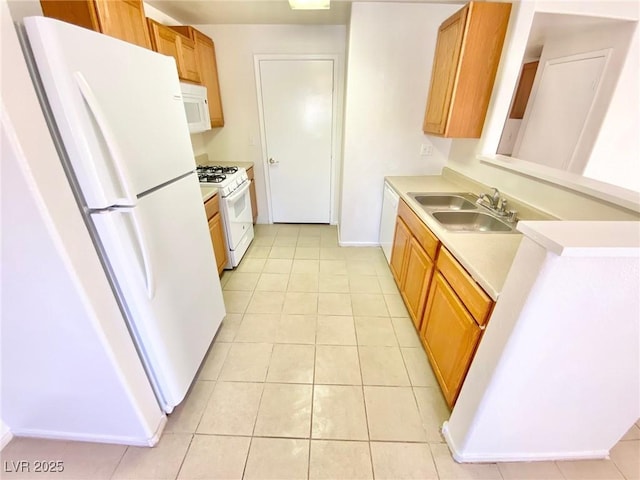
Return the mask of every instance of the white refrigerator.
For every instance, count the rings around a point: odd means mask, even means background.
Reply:
[[[224,303],[198,182],[178,77],[173,59],[110,37],[45,17],[24,18],[26,37],[31,51],[30,62],[40,80],[37,87],[48,105],[48,122],[69,179],[122,314],[161,409],[168,413],[182,401],[225,315]]]

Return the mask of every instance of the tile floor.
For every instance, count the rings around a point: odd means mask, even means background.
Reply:
[[[380,248],[338,248],[336,229],[328,226],[259,225],[250,251],[237,270],[224,273],[222,280],[228,314],[185,402],[170,416],[166,431],[155,449],[16,438],[2,451],[2,462],[13,460],[55,459],[64,461],[65,473],[50,475],[57,479],[295,479],[576,479],[640,479],[640,424],[636,424],[611,452],[611,460],[589,461],[460,465],[454,462],[438,430],[449,414]],[[5,473],[2,478],[28,477]],[[44,473],[33,478],[48,478]]]

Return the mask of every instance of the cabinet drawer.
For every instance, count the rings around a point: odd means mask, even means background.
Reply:
[[[403,200],[399,202],[398,212],[398,216],[401,217],[415,238],[424,249],[431,259],[435,259],[439,242],[437,238]]]
[[[217,192],[213,197],[212,197],[205,203],[205,207],[207,218],[207,219],[211,219],[215,214],[219,213],[219,200]]]
[[[437,268],[443,275],[479,325],[481,326],[485,324],[491,312],[493,302],[491,299],[455,259],[445,248],[441,248],[437,261]]]

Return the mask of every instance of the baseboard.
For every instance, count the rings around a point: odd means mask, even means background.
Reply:
[[[0,451],[12,440],[14,436],[12,432],[8,430],[9,431],[4,432],[4,433],[0,439]]]
[[[157,444],[166,425],[167,420],[166,416],[163,416],[152,436],[147,438],[111,435],[105,435],[86,433],[50,431],[34,429],[29,429],[19,430],[12,432],[15,437],[42,438],[46,439],[76,441],[115,444],[149,447],[153,447]]]
[[[501,453],[465,454],[461,453],[450,435],[448,427],[448,421],[443,423],[442,434],[450,450],[455,461],[459,463],[483,463],[506,462],[523,462],[567,460],[604,459],[609,457],[609,451],[605,450],[601,450],[570,452],[543,452],[529,453],[519,452]]]
[[[341,247],[378,247],[380,246],[379,242],[346,242],[340,241],[338,242]]]

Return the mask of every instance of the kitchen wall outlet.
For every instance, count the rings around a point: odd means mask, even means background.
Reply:
[[[420,150],[420,155],[425,156],[431,156],[433,153],[433,146],[428,144],[422,144]]]

